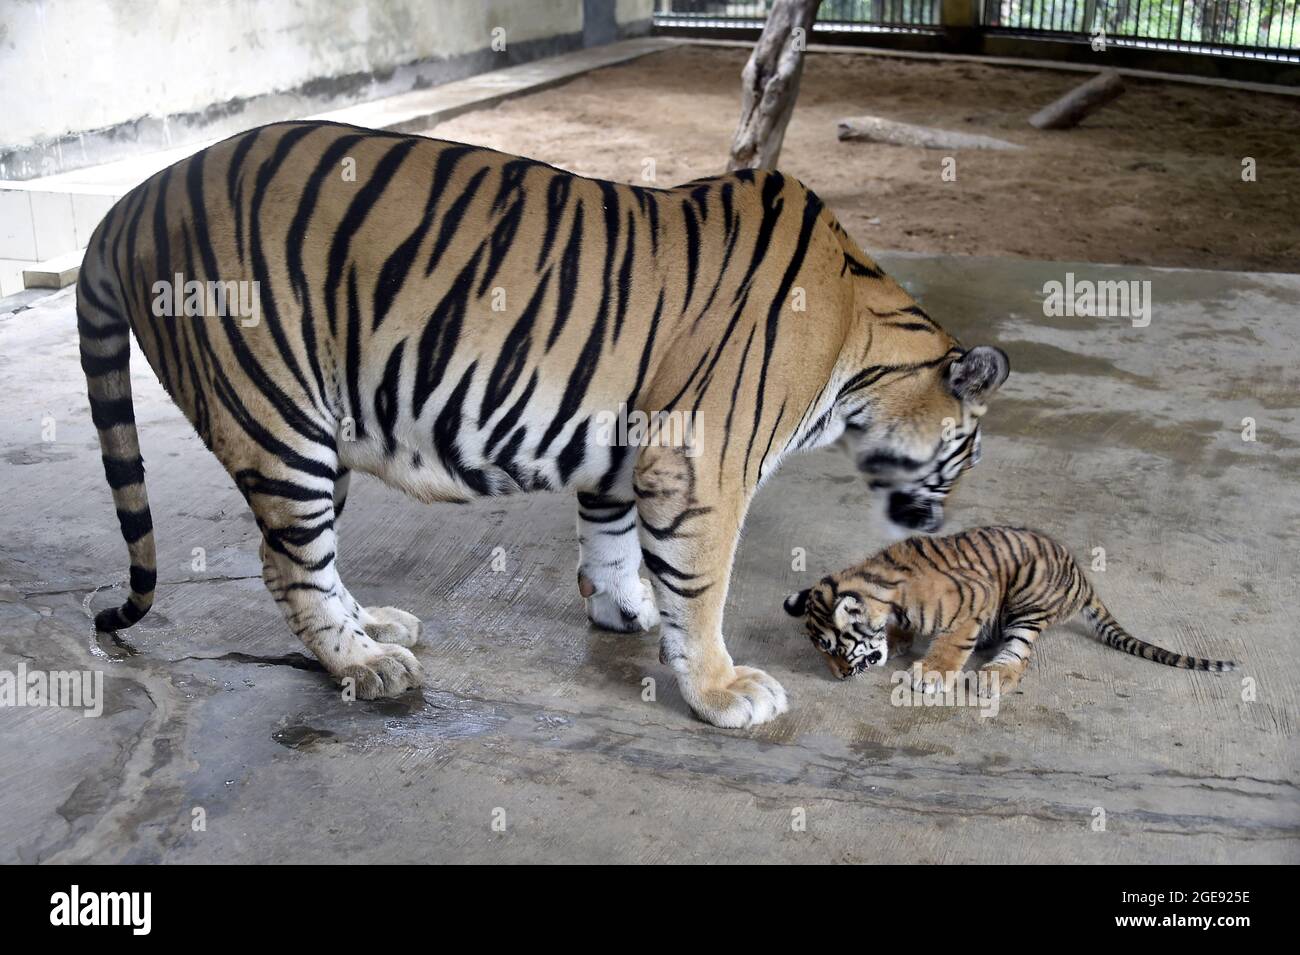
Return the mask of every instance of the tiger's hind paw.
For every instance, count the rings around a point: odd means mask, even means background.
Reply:
[[[400,609],[391,607],[370,607],[363,610],[360,616],[361,622],[367,635],[376,642],[404,647],[413,647],[418,643],[422,627],[420,619],[414,615]]]
[[[346,688],[350,685],[357,699],[367,700],[396,697],[409,690],[419,688],[423,682],[423,671],[420,663],[410,651],[403,647],[388,643],[373,644],[360,662],[349,664],[336,673],[336,678]]]

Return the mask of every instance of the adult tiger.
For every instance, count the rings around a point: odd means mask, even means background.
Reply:
[[[157,580],[154,543],[130,392],[128,325],[163,385],[234,479],[258,519],[265,582],[294,631],[337,680],[351,679],[361,698],[393,696],[421,683],[417,618],[400,610],[362,608],[338,578],[335,528],[353,469],[371,473],[424,501],[462,500],[520,490],[571,488],[578,490],[579,586],[591,621],[614,630],[661,627],[661,649],[694,712],[716,725],[743,726],[766,721],[787,708],[784,689],[764,671],[734,665],[722,638],[722,614],[738,532],[753,493],[787,454],[842,438],[886,499],[891,519],[909,529],[938,527],[944,495],[978,454],[978,418],[1009,370],[1004,353],[986,346],[965,351],[858,249],[811,191],[780,173],[740,172],[661,191],[586,179],[540,163],[471,146],[316,121],[263,126],[209,147],[150,178],[115,205],[92,238],[77,284],[81,355],[107,476],[131,558],[129,599],[95,618],[101,631],[130,626],[148,612]],[[597,422],[624,407],[644,413],[692,412],[699,425],[690,447],[619,444]],[[212,317],[248,288],[256,290],[256,314]],[[231,283],[226,303],[188,283]],[[638,575],[643,560],[653,581],[650,595]]]

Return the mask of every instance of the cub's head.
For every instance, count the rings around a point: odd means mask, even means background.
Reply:
[[[806,631],[812,643],[821,653],[837,678],[845,679],[872,666],[883,666],[888,657],[887,632],[891,611],[890,606],[866,594],[838,590],[834,578],[827,577],[813,587],[788,596],[783,604],[786,612],[792,616],[805,618]]]
[[[861,389],[862,399],[846,408],[841,443],[876,494],[891,530],[900,537],[920,532],[933,533],[942,526],[944,500],[962,473],[980,461],[979,423],[990,397],[1009,375],[1009,359],[1001,349],[980,345],[965,351],[953,347],[940,361],[867,370]]]

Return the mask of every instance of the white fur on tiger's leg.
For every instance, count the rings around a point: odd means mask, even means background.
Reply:
[[[639,576],[642,557],[638,535],[636,507],[630,491],[625,498],[579,492],[577,525],[579,544],[578,584],[590,621],[604,629],[626,633],[651,630],[659,624],[659,613],[653,590],[648,582]]]
[[[395,607],[364,607],[345,589],[340,580],[345,605],[350,606],[352,615],[356,618],[370,638],[378,642],[398,645],[410,648],[418,643],[422,627],[421,621],[414,615]]]
[[[694,463],[678,449],[646,448],[636,467],[636,489],[644,560],[653,576],[653,584],[660,608],[660,661],[675,670],[684,699],[699,718],[719,727],[745,728],[769,721],[789,709],[786,694],[779,681],[760,669],[735,665],[725,645],[722,630],[723,611],[740,527],[748,501],[746,495],[721,496],[713,506],[696,499]]]
[[[343,467],[335,480],[333,493],[334,511],[334,516],[336,523],[341,517],[345,507],[350,487],[351,471]]]

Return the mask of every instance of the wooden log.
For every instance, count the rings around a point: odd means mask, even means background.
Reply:
[[[734,136],[727,168],[731,171],[746,168],[775,168],[783,142],[784,135],[796,101],[803,67],[804,49],[821,0],[776,0],[768,14],[764,29],[742,73],[742,93],[741,118]]]
[[[1088,115],[1121,95],[1126,90],[1120,73],[1113,70],[1105,70],[1089,81],[1077,87],[1040,110],[1029,119],[1030,124],[1039,129],[1067,129],[1075,126]]]
[[[974,149],[1015,150],[1024,149],[1021,145],[987,136],[939,129],[894,121],[874,116],[862,116],[839,120],[838,126],[838,139],[849,141],[866,141],[905,146],[916,146],[933,149]]]

